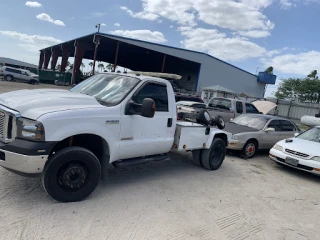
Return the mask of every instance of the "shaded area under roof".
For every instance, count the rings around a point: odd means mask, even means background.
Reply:
[[[205,90],[224,92],[229,93],[236,94],[235,92],[229,89],[219,85],[214,85],[216,86],[210,86],[201,88],[201,90]]]

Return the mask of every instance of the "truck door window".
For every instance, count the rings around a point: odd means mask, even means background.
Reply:
[[[209,104],[209,107],[217,108],[226,110],[230,110],[231,108],[231,101],[227,99],[215,98],[211,100]]]
[[[246,113],[253,113],[258,114],[259,112],[252,104],[248,103],[244,104],[246,105]]]
[[[139,104],[143,104],[142,103],[145,98],[150,98],[154,100],[155,102],[156,107],[156,111],[161,112],[168,112],[168,99],[167,90],[166,86],[153,83],[149,83],[142,87],[143,88],[139,90],[139,92],[132,97],[133,101]]]
[[[237,113],[238,113],[242,114],[243,112],[243,107],[242,102],[236,102],[236,109]]]

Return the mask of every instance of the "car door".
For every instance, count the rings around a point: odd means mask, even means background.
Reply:
[[[283,139],[282,134],[282,128],[281,121],[279,120],[272,120],[266,125],[265,129],[269,128],[273,128],[276,130],[273,132],[264,132],[263,135],[264,133],[263,141],[261,141],[261,148],[265,149],[269,149],[273,147],[274,145],[274,144]]]
[[[170,105],[169,102],[167,85],[151,81],[142,85],[133,95],[129,101],[133,101],[137,106],[137,112],[139,112],[139,104],[141,110],[141,104],[145,98],[152,98],[155,102],[156,108],[154,118],[147,118],[143,117],[138,114],[134,115],[126,115],[124,113],[121,117],[120,146],[120,158],[122,159],[146,156],[157,154],[166,153],[171,149],[174,139],[176,116],[175,109],[169,109]],[[122,111],[125,112],[125,105]],[[173,97],[169,101],[174,101]]]
[[[294,134],[299,131],[296,128],[290,121],[286,120],[281,120],[282,128],[282,137],[283,139],[288,138],[294,137]]]

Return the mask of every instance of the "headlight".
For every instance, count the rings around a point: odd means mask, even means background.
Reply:
[[[40,122],[23,118],[19,118],[17,121],[17,137],[31,140],[38,141],[44,141],[45,139],[45,134],[43,125]]]
[[[276,144],[272,147],[275,149],[279,151],[283,151],[283,147],[277,144]]]
[[[232,135],[231,139],[234,140],[239,140],[239,136],[235,135]]]
[[[318,156],[316,156],[311,159],[312,160],[320,162],[320,157]]]

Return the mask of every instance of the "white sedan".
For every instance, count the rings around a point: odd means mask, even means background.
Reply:
[[[277,163],[285,165],[301,170],[319,175],[320,175],[320,125],[309,130],[304,132],[299,135],[297,133],[296,137],[283,140],[280,141],[276,144],[273,147],[270,151],[269,154],[270,159],[277,162]]]

